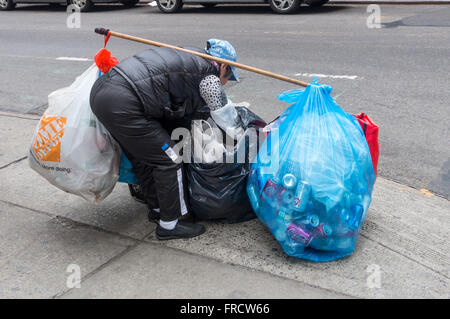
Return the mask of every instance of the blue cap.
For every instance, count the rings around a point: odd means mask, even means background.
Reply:
[[[161,147],[164,152],[169,146],[167,143],[165,144]]]
[[[236,62],[237,58],[236,52],[234,48],[228,41],[217,39],[209,39],[206,46],[205,51],[212,56]],[[239,79],[236,73],[234,65],[229,67],[231,67],[232,75],[229,80],[231,80],[239,82]]]

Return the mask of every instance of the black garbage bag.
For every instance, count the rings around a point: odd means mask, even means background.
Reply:
[[[256,217],[249,201],[246,190],[247,181],[250,165],[250,155],[253,154],[249,149],[250,144],[247,137],[245,141],[245,162],[241,163],[237,162],[237,154],[236,154],[234,163],[195,163],[195,160],[185,166],[188,183],[189,203],[191,210],[195,217],[201,220],[214,220],[226,223],[234,223],[246,221]],[[242,128],[247,131],[250,128],[255,128],[260,146],[264,137],[262,131],[258,130],[266,126],[266,122],[251,111],[244,107],[236,107]],[[197,119],[209,119],[208,111],[204,110],[203,112],[198,113]]]

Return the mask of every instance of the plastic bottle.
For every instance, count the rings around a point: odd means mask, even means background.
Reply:
[[[269,167],[261,167],[261,166],[256,169],[256,173],[259,189],[263,189],[263,188],[267,182],[270,176],[269,171],[270,171]]]
[[[350,210],[345,208],[340,208],[338,214],[338,218],[339,216],[340,221],[347,224],[350,220],[351,216]]]
[[[315,214],[308,214],[299,219],[299,222],[304,225],[311,230],[319,226],[320,222],[319,216]]]
[[[287,226],[285,222],[282,220],[280,220],[278,219],[274,226],[274,228],[273,233],[276,239],[280,242],[282,242],[286,240],[287,234],[286,229],[287,231]]]
[[[286,209],[282,207],[278,210],[277,215],[278,217],[283,220],[288,220],[292,219],[292,210]]]
[[[272,180],[277,184],[281,185],[282,171],[282,166],[278,165],[277,165],[274,170],[274,172],[271,177]]]
[[[354,230],[352,231],[357,231],[362,218],[363,212],[364,214],[364,209],[362,205],[357,204],[355,205],[354,205],[352,210],[354,215],[352,221],[351,219],[352,223],[350,225],[349,223],[350,229]]]
[[[306,211],[309,200],[310,202],[311,193],[311,189],[310,185],[306,182],[302,181],[297,184],[297,187],[294,196],[294,210],[301,212],[302,212]]]
[[[258,192],[256,190],[254,185],[250,184],[247,190],[250,201],[255,212],[259,212],[260,206],[259,199],[261,198],[258,196]]]
[[[340,220],[349,230],[353,232],[357,231],[362,218],[362,213],[363,215],[364,209],[362,205],[356,204],[357,205],[353,205],[350,209],[344,208],[340,209],[339,216]]]
[[[334,225],[332,225],[333,233],[336,237],[341,238],[347,237],[351,237],[355,235],[355,231],[351,230],[347,223],[347,221],[338,216],[338,219]],[[344,209],[343,209],[343,211],[348,211]]]
[[[259,204],[259,208],[258,212],[254,211],[257,213],[258,217],[261,221],[261,222],[267,226],[270,219],[272,219],[272,215],[274,210],[274,208],[267,203],[268,202],[261,199],[260,203]]]

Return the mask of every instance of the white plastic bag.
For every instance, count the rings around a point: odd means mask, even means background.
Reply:
[[[94,63],[68,87],[52,92],[48,97],[49,106],[42,117],[34,133],[28,156],[30,167],[45,178],[52,184],[65,191],[82,197],[90,202],[95,203],[99,202],[109,195],[113,189],[119,176],[119,170],[121,150],[119,146],[91,111],[89,100],[91,88],[98,76],[98,70]]]
[[[223,107],[213,111],[211,111],[211,117],[214,121],[226,134],[230,136],[236,140],[239,140],[242,136],[244,132],[242,125],[241,120],[235,107],[232,101],[228,99],[228,103]]]
[[[202,120],[196,120],[192,122],[193,141],[194,149],[193,157],[195,163],[206,163],[223,162],[223,154],[227,152],[223,143],[223,138],[221,133],[219,129],[212,120],[208,121]]]

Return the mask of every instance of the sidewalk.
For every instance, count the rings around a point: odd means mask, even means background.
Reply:
[[[31,136],[39,117],[35,116],[0,112],[0,181],[0,298],[63,298],[140,297],[159,298],[369,298],[450,298],[450,218],[450,204],[448,200],[380,178],[376,182],[372,203],[354,254],[348,258],[333,262],[317,264],[287,257],[265,227],[257,220],[235,225],[224,225],[205,223],[208,232],[195,239],[160,242],[154,238],[154,224],[147,222],[146,207],[130,198],[127,185],[118,184],[112,194],[102,203],[94,206],[75,196],[64,193],[51,185],[29,168],[26,156]],[[66,271],[70,264],[79,265],[82,277],[81,288],[67,288],[66,281],[70,273]],[[371,273],[366,270],[381,269],[380,288],[370,288]]]

